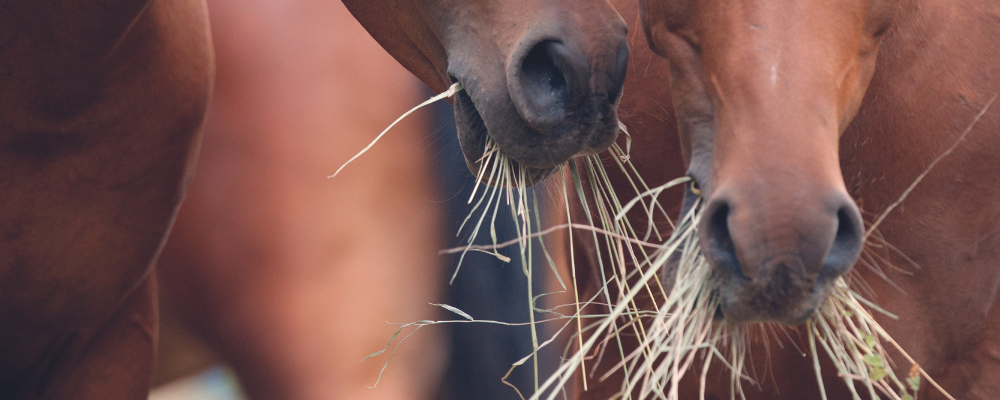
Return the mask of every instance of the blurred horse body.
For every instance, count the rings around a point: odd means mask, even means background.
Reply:
[[[385,54],[340,3],[306,0],[281,2],[209,0],[218,69],[214,98],[208,114],[198,171],[158,265],[164,297],[188,327],[234,367],[250,399],[429,399],[437,389],[446,355],[441,329],[427,329],[407,340],[376,390],[367,388],[375,383],[384,360],[358,361],[382,347],[397,327],[387,322],[406,322],[433,317],[431,303],[442,303],[444,269],[437,251],[444,246],[443,211],[438,199],[424,112],[403,121],[375,148],[331,180],[327,176],[424,95],[417,80]]]

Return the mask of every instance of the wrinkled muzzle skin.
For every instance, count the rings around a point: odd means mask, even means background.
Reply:
[[[488,137],[516,164],[527,168],[529,184],[539,182],[573,157],[592,154],[605,150],[616,139],[618,128],[617,110],[629,55],[624,21],[606,0],[375,0],[371,1],[347,0],[346,4],[353,14],[393,56],[435,90],[442,91],[457,81],[463,87],[454,100],[461,146],[470,169],[475,173],[480,168]]]
[[[670,61],[672,96],[689,173],[696,183],[687,190],[682,216],[698,201],[703,209],[699,233],[703,251],[720,282],[721,305],[718,315],[730,323],[773,321],[793,325],[806,321],[828,297],[835,279],[847,272],[858,259],[864,240],[863,223],[856,205],[847,192],[839,163],[839,138],[856,113],[874,71],[875,59],[883,36],[897,14],[898,0],[639,0],[644,28],[652,50]]]

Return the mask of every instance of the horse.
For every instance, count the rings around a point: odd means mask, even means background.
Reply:
[[[705,203],[698,234],[707,259],[720,279],[718,318],[730,324],[772,323],[793,327],[808,318],[827,297],[832,279],[852,270],[866,282],[878,304],[899,317],[875,317],[920,366],[955,398],[984,399],[1000,397],[1000,346],[1000,313],[995,306],[1000,279],[1000,216],[999,111],[989,108],[1000,87],[999,51],[990,43],[1000,36],[1000,6],[987,1],[883,0],[834,2],[692,1],[640,0],[638,10],[632,4],[616,3],[627,21],[640,20],[649,50],[664,58],[632,70],[627,82],[620,114],[627,114],[629,93],[634,93],[646,110],[657,104],[672,104],[672,109],[661,113],[662,124],[675,124],[658,132],[632,128],[632,156],[641,174],[689,175],[693,182],[665,206],[687,213],[697,200]],[[751,347],[753,370],[770,372],[744,393],[748,399],[821,399],[811,364],[791,342],[759,336]],[[581,399],[605,399],[621,390],[621,373],[578,394]],[[882,245],[865,250],[890,265],[910,267],[878,269],[858,260],[868,232],[880,236]],[[684,168],[654,159],[664,132],[682,147],[668,156],[684,160]],[[827,367],[822,378],[829,398],[850,398],[845,384]],[[731,397],[728,380],[710,371],[706,399]],[[698,377],[690,377],[680,391],[680,398],[699,398]],[[927,383],[918,391],[921,399],[945,396]],[[630,193],[623,175],[611,177],[620,193]],[[616,363],[612,354],[595,375],[600,375]],[[633,223],[644,226],[646,215],[631,215]],[[650,115],[639,115],[642,126],[650,126]],[[646,51],[641,44],[631,42],[635,53]],[[903,376],[908,365],[897,366]]]
[[[4,205],[0,209],[0,305],[0,397],[19,399],[142,399],[148,393],[154,367],[157,332],[156,281],[151,270],[184,192],[213,80],[213,60],[204,4],[197,0],[124,1],[0,2],[0,108],[0,185]]]

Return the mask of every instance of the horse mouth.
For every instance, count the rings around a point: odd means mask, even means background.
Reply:
[[[711,308],[704,311],[710,313],[715,324],[740,325],[759,323],[776,323],[789,326],[800,325],[816,315],[833,292],[833,278],[811,277],[795,272],[799,269],[790,268],[784,263],[764,279],[751,279],[744,275],[737,259],[711,259],[706,256],[704,261],[711,270],[708,274],[710,289],[699,296],[701,304],[711,304]],[[680,215],[687,215],[695,207],[704,207],[698,204],[701,194],[695,194],[690,185],[684,189],[684,199]],[[674,280],[682,257],[679,253],[671,258],[663,272],[662,278],[667,282]],[[710,242],[697,232],[693,238],[703,245]],[[705,256],[703,246],[699,251],[701,256]],[[708,300],[700,298],[708,295]]]
[[[769,284],[764,287],[745,283],[725,282],[719,287],[720,301],[716,316],[722,316],[728,323],[741,324],[757,322],[775,322],[789,326],[795,326],[804,323],[815,315],[829,296],[832,290],[832,284],[818,283],[809,288],[787,285],[777,285]]]
[[[501,132],[490,132],[476,104],[466,90],[461,90],[456,93],[454,104],[460,144],[469,169],[476,176],[482,175],[482,183],[495,186],[501,183],[497,177],[490,180],[491,171],[487,170],[480,174],[482,168],[493,168],[493,162],[487,163],[487,159],[499,159],[495,157],[488,157],[487,147],[496,147],[498,152],[505,155],[506,166],[514,176],[515,182],[506,182],[507,185],[518,185],[523,173],[524,184],[528,187],[536,185],[553,175],[563,167],[565,161],[550,167],[538,167],[524,166],[516,160],[516,155],[507,152],[497,144],[490,135],[505,134]]]
[[[746,296],[734,295],[731,288],[718,287],[713,295],[721,297],[719,303],[711,310],[713,322],[718,324],[739,325],[773,322],[788,326],[796,326],[804,323],[818,313],[827,296],[821,294],[810,296],[796,303],[793,310],[788,309],[780,310],[773,306],[769,307],[762,307],[762,303],[770,303],[755,296]]]

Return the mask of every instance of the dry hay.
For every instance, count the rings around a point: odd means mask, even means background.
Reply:
[[[476,178],[481,184],[468,201],[475,207],[462,225],[475,224],[474,233],[484,224],[494,227],[501,202],[509,204],[520,236],[517,240],[499,244],[493,229],[491,245],[474,245],[476,236],[469,237],[467,245],[441,253],[461,253],[459,264],[468,251],[482,251],[509,262],[497,249],[517,244],[527,280],[534,351],[513,365],[512,370],[530,361],[535,375],[535,392],[528,398],[552,400],[565,395],[575,375],[580,374],[585,389],[593,379],[604,379],[618,371],[625,375],[617,399],[678,399],[679,380],[691,372],[699,375],[704,400],[706,376],[713,362],[728,371],[732,399],[745,398],[744,385],[757,385],[746,369],[747,348],[755,330],[778,338],[774,324],[728,325],[713,318],[719,302],[712,270],[701,253],[697,230],[701,209],[698,203],[682,217],[665,240],[652,222],[656,214],[669,218],[656,198],[667,189],[691,181],[684,176],[655,188],[648,187],[628,158],[630,138],[625,151],[616,144],[604,153],[571,160],[561,175],[561,186],[555,191],[567,212],[565,224],[543,228],[536,195],[526,190],[526,170],[519,168],[488,139]],[[923,379],[950,398],[874,319],[874,312],[896,319],[853,289],[864,286],[856,272],[837,279],[828,300],[804,327],[820,391],[826,399],[819,358],[822,353],[831,361],[854,398],[914,400]],[[568,289],[542,239],[536,249],[533,240],[562,228],[591,233],[602,286],[593,297],[582,299],[577,287],[575,258],[569,250],[571,279]],[[533,253],[540,250],[563,289],[573,291],[572,314],[537,307],[538,299],[551,293],[533,294]],[[382,371],[399,345],[421,327],[449,323],[477,323],[520,325],[496,321],[478,320],[453,306],[437,304],[464,319],[447,321],[420,321],[401,325],[384,348],[366,358],[380,356],[391,349]],[[561,332],[574,332],[559,366],[550,377],[538,375],[538,349],[555,344]],[[622,205],[608,176],[605,163],[620,170],[632,185],[634,199]],[[586,366],[609,351],[617,352],[619,363],[602,377]],[[908,376],[897,377],[885,346],[896,349],[910,365]],[[646,232],[636,232],[625,213],[638,206],[650,220]],[[879,240],[878,246],[892,246],[871,233],[898,201],[870,226],[865,240]],[[581,204],[587,218],[583,221],[572,221],[571,199]],[[542,342],[539,324],[556,324],[555,334]],[[633,351],[626,351],[620,340],[625,334],[640,343]],[[463,89],[457,84],[419,107],[449,96]],[[651,310],[640,307],[638,299],[657,299]],[[901,197],[901,201],[925,175],[925,171]],[[954,149],[954,145],[931,164],[928,170]],[[968,134],[971,124],[955,145]],[[567,235],[572,249],[573,235]],[[536,314],[548,316],[536,321]]]

